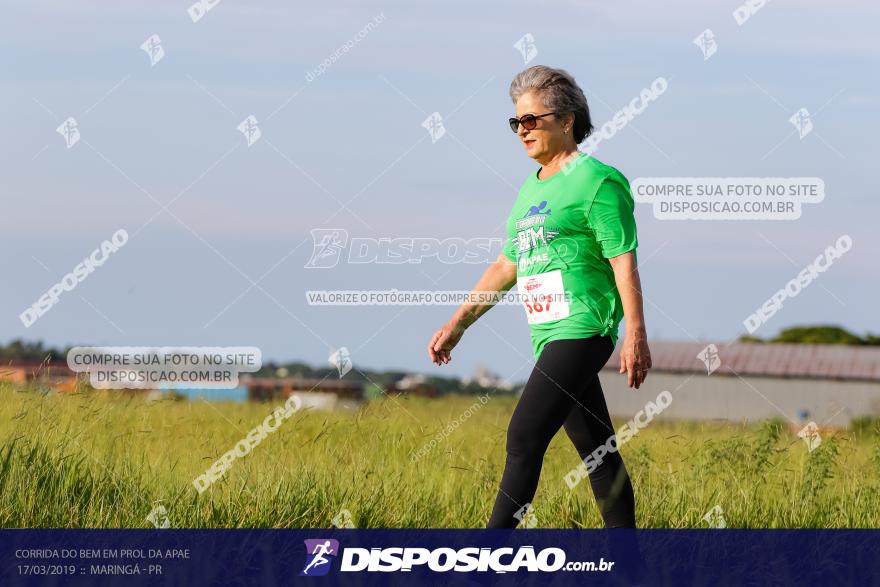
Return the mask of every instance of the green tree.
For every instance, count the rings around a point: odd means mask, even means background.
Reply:
[[[853,345],[880,345],[880,336],[869,333],[863,338],[850,332],[843,328],[835,325],[811,325],[809,326],[797,326],[784,329],[775,337],[765,340],[753,336],[745,335],[739,337],[738,342],[764,343],[826,344]]]

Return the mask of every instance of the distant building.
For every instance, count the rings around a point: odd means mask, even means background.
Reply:
[[[417,387],[426,383],[428,378],[423,374],[408,374],[397,381],[395,385],[397,389],[403,390]]]
[[[599,376],[611,415],[630,418],[663,390],[672,392],[673,401],[659,418],[741,421],[751,422],[776,417],[785,418],[793,424],[814,421],[819,426],[845,426],[854,418],[865,416],[880,416],[880,346],[860,346],[788,344],[715,343],[715,352],[705,343],[649,342],[653,365],[644,384],[637,390],[627,387],[626,376],[617,373],[619,366],[619,345]]]
[[[22,362],[0,366],[0,381],[13,384],[17,387],[26,387],[43,386],[55,388],[59,391],[74,391],[77,381],[77,374],[68,367],[66,363],[51,364],[47,362]]]
[[[241,376],[240,380],[241,384],[247,387],[249,400],[254,401],[281,403],[293,395],[299,397],[304,408],[309,407],[317,409],[352,408],[358,407],[364,400],[364,385],[359,382],[345,381],[326,378],[322,380],[293,377],[283,378],[258,378]]]
[[[422,374],[408,374],[389,386],[385,386],[383,390],[385,394],[405,394],[422,397],[438,397],[440,392],[437,386],[427,382],[427,377]]]
[[[474,374],[472,378],[463,378],[462,383],[466,385],[473,384],[480,387],[505,390],[509,390],[513,389],[513,385],[505,379],[491,372],[485,366],[479,366],[474,369]]]

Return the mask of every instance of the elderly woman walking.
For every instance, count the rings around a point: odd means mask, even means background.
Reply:
[[[630,387],[639,388],[651,366],[636,258],[637,237],[629,182],[619,171],[576,149],[593,130],[586,98],[572,76],[563,70],[535,65],[517,74],[509,87],[516,114],[509,122],[530,157],[541,166],[524,181],[507,222],[507,238],[503,252],[478,280],[473,292],[505,292],[517,283],[518,295],[523,299],[536,363],[508,425],[505,467],[488,528],[514,528],[529,509],[537,488],[545,451],[561,426],[583,460],[615,435],[598,376],[617,343],[619,323],[625,318],[625,332],[620,353],[620,373],[626,373]],[[635,527],[634,496],[631,482],[619,452],[611,450],[600,459],[591,459],[589,480],[606,527]],[[452,350],[470,325],[492,307],[494,301],[482,295],[460,306],[450,320],[434,334],[427,348],[431,360],[438,365],[450,362]]]

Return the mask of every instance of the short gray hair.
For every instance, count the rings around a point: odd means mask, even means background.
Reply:
[[[532,91],[537,92],[546,108],[554,112],[562,114],[570,112],[574,114],[573,136],[577,144],[581,142],[592,132],[593,128],[586,98],[583,92],[574,79],[566,70],[540,65],[535,65],[524,70],[515,76],[510,85],[509,93],[514,105],[523,94]]]

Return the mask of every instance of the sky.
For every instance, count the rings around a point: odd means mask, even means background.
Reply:
[[[479,365],[519,382],[534,362],[523,308],[495,307],[466,333],[448,366],[436,367],[426,357],[427,340],[454,312],[450,306],[318,307],[307,304],[307,290],[469,290],[486,266],[428,259],[402,264],[340,262],[329,268],[306,268],[314,251],[312,229],[337,229],[350,238],[498,239],[522,181],[537,168],[506,124],[515,111],[506,91],[514,75],[529,65],[544,64],[569,70],[586,92],[594,122],[601,125],[661,76],[668,89],[593,153],[628,177],[819,178],[825,183],[825,200],[803,206],[800,218],[788,220],[665,220],[656,218],[649,203],[636,204],[640,265],[649,340],[728,341],[746,332],[742,321],[844,234],[853,247],[754,333],[767,337],[790,325],[832,323],[861,334],[880,331],[876,301],[878,240],[875,162],[880,100],[876,3],[774,0],[737,24],[738,2],[393,2],[251,3],[223,0],[205,8],[182,2],[4,2],[0,41],[0,194],[0,258],[6,277],[0,292],[0,341],[22,338],[58,345],[257,346],[266,360],[299,360],[323,366],[333,349],[347,347],[355,367],[469,376]],[[119,229],[127,230],[128,241],[27,328],[18,316]],[[813,129],[802,137],[790,119],[802,107],[810,112]],[[694,39],[710,28],[718,50],[707,58]],[[252,115],[261,135],[251,145],[237,127]],[[73,117],[80,139],[69,146],[57,127]],[[436,111],[446,134],[433,138],[422,123]],[[163,53],[157,61],[140,46],[155,34]],[[535,55],[524,55],[514,45],[527,34]]]

